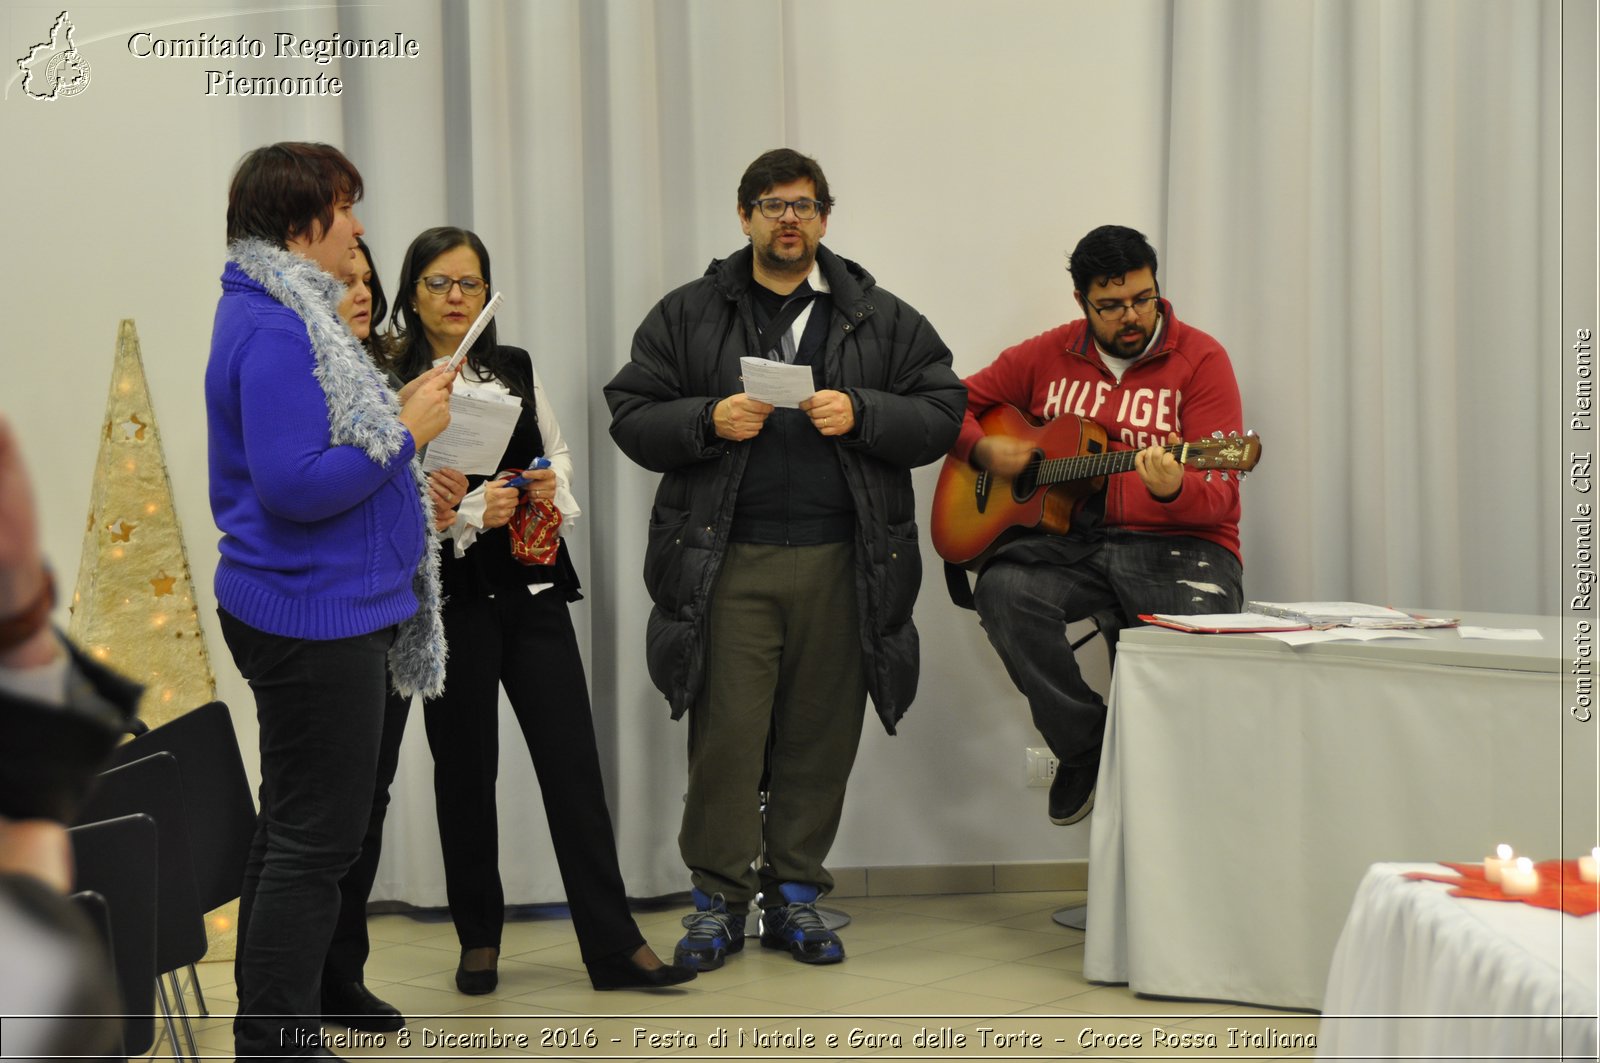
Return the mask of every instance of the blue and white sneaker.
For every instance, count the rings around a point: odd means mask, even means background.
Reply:
[[[688,933],[677,943],[674,952],[674,964],[699,972],[712,971],[722,967],[727,955],[741,951],[745,943],[745,915],[730,913],[722,893],[711,896],[694,887],[692,895],[697,911],[681,920]]]
[[[826,926],[815,905],[820,892],[815,886],[784,882],[778,889],[786,904],[763,908],[761,945],[766,948],[787,950],[800,962],[811,964],[838,963],[846,957],[840,937]]]

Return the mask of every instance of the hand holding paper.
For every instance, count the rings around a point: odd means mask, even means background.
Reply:
[[[428,374],[418,378],[409,394],[402,392],[403,405],[398,419],[411,433],[417,447],[421,448],[440,435],[451,422],[451,390],[456,375],[451,372]]]
[[[746,393],[731,396],[718,402],[713,411],[713,426],[718,437],[734,441],[740,441],[752,438],[760,432],[773,408],[772,404],[754,398]]]
[[[740,359],[745,395],[776,407],[797,408],[814,394],[812,370],[810,366],[786,363],[757,357],[745,356]]]

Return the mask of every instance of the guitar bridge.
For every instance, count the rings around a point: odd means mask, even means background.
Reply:
[[[991,473],[985,469],[979,472],[975,481],[975,503],[977,511],[981,513],[986,510],[991,484]]]

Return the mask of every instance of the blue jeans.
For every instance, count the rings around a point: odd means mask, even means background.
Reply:
[[[1066,636],[1066,624],[1110,611],[1120,626],[1138,625],[1140,613],[1218,613],[1238,611],[1242,600],[1242,566],[1230,551],[1209,541],[1188,537],[1123,534],[1110,538],[1072,564],[1024,564],[999,557],[982,570],[973,597],[983,628],[1019,691],[1027,698],[1035,725],[1063,766],[1077,768],[1097,764],[1107,711],[1103,698],[1085,683]]]
[[[323,641],[286,638],[260,631],[219,609],[224,639],[255,697],[259,728],[261,781],[257,824],[241,894],[235,974],[239,1004],[234,1026],[236,1055],[287,1059],[311,1054],[320,1030],[320,974],[340,908],[339,882],[360,853],[371,810],[384,715],[388,652],[396,633],[392,627],[364,636]]]

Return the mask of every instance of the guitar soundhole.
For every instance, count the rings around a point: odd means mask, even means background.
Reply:
[[[1035,451],[1033,457],[1027,465],[1012,482],[1012,492],[1014,500],[1019,503],[1026,501],[1037,490],[1040,464],[1044,458],[1042,451]]]

